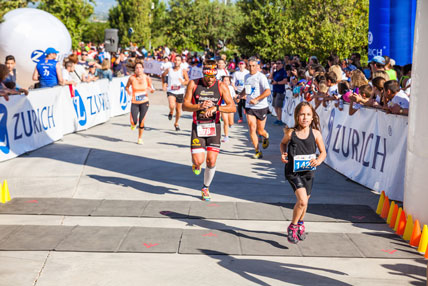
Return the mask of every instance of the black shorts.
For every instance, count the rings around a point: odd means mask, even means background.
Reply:
[[[216,136],[208,137],[198,137],[197,132],[196,124],[192,122],[191,144],[191,150],[192,154],[208,151],[220,152],[221,138],[221,125],[220,123],[216,123]]]
[[[308,196],[311,195],[312,187],[313,187],[314,173],[313,171],[297,172],[291,173],[287,173],[287,171],[285,171],[285,176],[288,181],[293,189],[294,193],[297,189],[301,188],[305,188]]]
[[[149,102],[145,102],[140,104],[134,103],[131,104],[131,110],[130,115],[131,125],[137,125],[137,121],[138,123],[138,127],[140,128],[144,128],[144,125],[142,125],[142,122],[145,117],[149,107]]]
[[[184,94],[174,94],[170,92],[167,92],[167,97],[172,96],[174,96],[176,98],[176,102],[179,103],[183,103],[184,99]]]
[[[257,120],[261,121],[265,120],[269,110],[268,106],[267,108],[257,109],[246,108],[246,111],[247,115],[252,115],[256,117],[257,119]]]

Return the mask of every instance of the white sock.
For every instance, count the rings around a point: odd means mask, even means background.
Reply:
[[[206,167],[204,173],[204,185],[207,187],[209,187],[214,177],[215,172],[216,170],[216,166],[212,167],[213,168]]]

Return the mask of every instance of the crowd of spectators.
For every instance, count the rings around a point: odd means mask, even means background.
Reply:
[[[261,72],[265,74],[272,85],[273,105],[279,118],[274,124],[282,125],[280,110],[283,106],[284,98],[287,93],[292,93],[294,97],[301,96],[308,101],[314,101],[316,107],[333,103],[339,110],[343,110],[344,104],[349,104],[349,115],[353,115],[360,109],[365,107],[378,108],[388,113],[408,115],[411,85],[411,65],[397,66],[392,58],[376,56],[365,66],[361,66],[361,57],[358,53],[354,53],[347,59],[341,59],[333,54],[328,57],[325,64],[320,63],[316,56],[303,60],[297,55],[289,55],[275,61],[260,62]],[[192,53],[187,50],[177,53],[174,49],[170,49],[166,46],[161,46],[149,51],[132,43],[127,48],[121,48],[115,53],[106,52],[103,44],[97,46],[90,44],[81,43],[79,49],[75,50],[61,62],[56,61],[58,52],[53,48],[48,48],[45,52],[44,58],[40,60],[34,70],[33,79],[36,83],[33,88],[50,87],[60,85],[75,85],[82,82],[89,82],[105,78],[111,81],[113,77],[127,76],[133,73],[135,64],[150,59],[162,62],[161,69],[163,71],[169,68],[177,55],[182,57],[182,68],[190,73],[193,67],[200,67],[204,59],[208,57],[216,59],[223,68],[225,72],[231,75],[238,70],[238,62],[246,62],[245,58],[240,58],[235,54],[227,60],[226,54],[214,53],[208,50],[202,53]],[[17,83],[14,57],[10,55],[5,58],[5,64],[0,66],[0,96],[8,97],[13,94],[29,93],[26,89],[22,89]]]

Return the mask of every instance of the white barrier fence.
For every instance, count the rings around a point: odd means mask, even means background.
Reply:
[[[327,152],[325,163],[334,169],[355,181],[371,189],[378,191],[384,190],[390,199],[403,201],[404,189],[404,177],[408,124],[408,118],[404,116],[393,115],[369,108],[362,108],[352,116],[348,116],[349,105],[345,103],[343,111],[338,110],[331,101],[327,107],[319,106],[317,112],[320,117],[322,132]],[[294,98],[291,93],[287,93],[282,112],[282,121],[289,126],[294,126],[294,109],[304,99],[300,97]]]
[[[109,120],[110,117],[128,113],[130,109],[130,97],[126,94],[125,89],[128,77],[114,78],[110,83],[106,78],[95,82],[78,84],[74,89],[74,97],[72,97],[68,86],[36,90],[31,91],[28,96],[11,96],[9,102],[0,97],[0,162],[16,157],[24,153],[37,149],[60,139],[66,134],[86,129]]]

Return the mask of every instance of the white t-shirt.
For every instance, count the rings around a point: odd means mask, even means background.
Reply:
[[[170,68],[168,74],[168,85],[167,92],[174,94],[184,94],[185,90],[184,91],[184,86],[181,84],[180,79],[183,81],[184,79],[183,75],[183,71],[180,67],[176,72],[173,68]]]
[[[406,83],[406,88],[405,86],[404,92],[409,96],[410,96],[411,90],[411,85],[410,87],[411,83],[411,78],[409,78]]]
[[[167,70],[168,70],[168,69],[173,67],[171,62],[167,61],[169,62],[165,62],[161,64],[161,71],[163,72]]]
[[[244,88],[245,77],[248,73],[249,75],[249,71],[245,69],[244,71],[240,71],[240,70],[235,72],[232,77],[232,81],[237,89],[238,93],[240,93]]]
[[[216,77],[216,79],[221,81],[223,76],[228,76],[229,74],[229,72],[225,69],[218,69],[217,72],[218,70]]]
[[[328,92],[327,92],[329,96],[341,97],[338,92],[338,87],[336,83],[334,86],[333,84],[330,88],[329,86]]]
[[[252,76],[249,72],[246,76],[245,74],[244,82],[244,86],[247,97],[246,102],[246,108],[257,109],[261,109],[269,107],[268,106],[267,96],[255,105],[250,104],[250,100],[256,98],[261,95],[264,91],[268,89],[270,90],[270,86],[268,81],[265,75],[260,72],[258,72]]]
[[[396,93],[394,97],[392,98],[388,104],[389,107],[391,107],[395,104],[398,104],[401,108],[408,109],[409,107],[409,98],[405,92],[401,90],[397,93]]]
[[[62,71],[63,80],[66,81],[70,82],[74,80],[73,79],[70,73],[67,69],[63,68]]]

